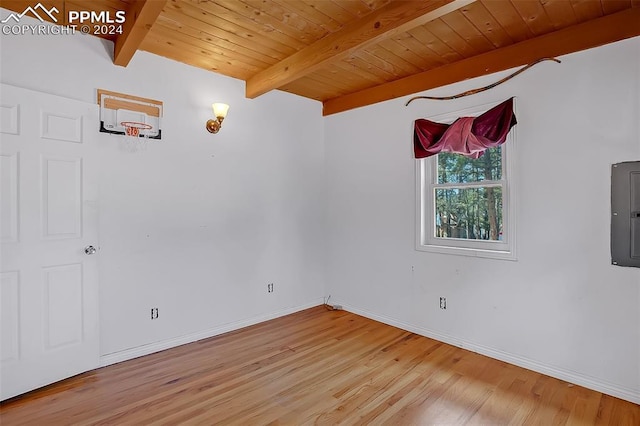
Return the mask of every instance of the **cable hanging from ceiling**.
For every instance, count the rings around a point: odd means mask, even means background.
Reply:
[[[439,97],[435,96],[417,96],[410,99],[406,102],[405,106],[408,106],[412,101],[420,99],[435,100],[451,100],[475,94],[491,89],[507,81],[539,63],[545,61],[553,61],[557,63],[561,63],[560,60],[554,57],[546,57],[537,60],[523,67],[517,71],[492,84],[479,88],[466,91],[455,95]]]

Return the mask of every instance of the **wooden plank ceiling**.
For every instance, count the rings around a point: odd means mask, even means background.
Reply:
[[[54,5],[60,10],[127,11],[123,34],[101,36],[114,41],[114,63],[125,67],[138,49],[214,72],[246,81],[246,95],[251,98],[278,89],[323,102],[325,115],[331,114],[526,64],[542,57],[561,55],[640,35],[640,0],[280,0],[58,0],[40,2],[47,7]],[[19,13],[34,2],[22,1],[0,1],[0,6]]]

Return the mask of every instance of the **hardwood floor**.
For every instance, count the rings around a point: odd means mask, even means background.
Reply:
[[[571,425],[640,425],[640,406],[389,326],[344,311],[330,311],[317,307],[240,330],[89,372],[5,402],[0,405],[0,424],[5,425],[40,425],[235,424],[242,425],[265,424],[385,424],[396,425],[461,424],[496,425],[508,424]]]

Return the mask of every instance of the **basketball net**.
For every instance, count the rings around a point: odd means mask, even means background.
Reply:
[[[125,129],[124,142],[124,147],[127,152],[131,152],[133,153],[147,150],[148,133],[142,130],[151,130],[152,126],[145,123],[129,121],[124,121],[120,123]]]

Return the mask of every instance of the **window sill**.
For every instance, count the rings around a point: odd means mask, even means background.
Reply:
[[[502,260],[517,261],[517,258],[514,251],[504,251],[468,248],[432,245],[417,245],[415,250],[419,251],[436,253],[454,255],[473,257],[485,258]]]

